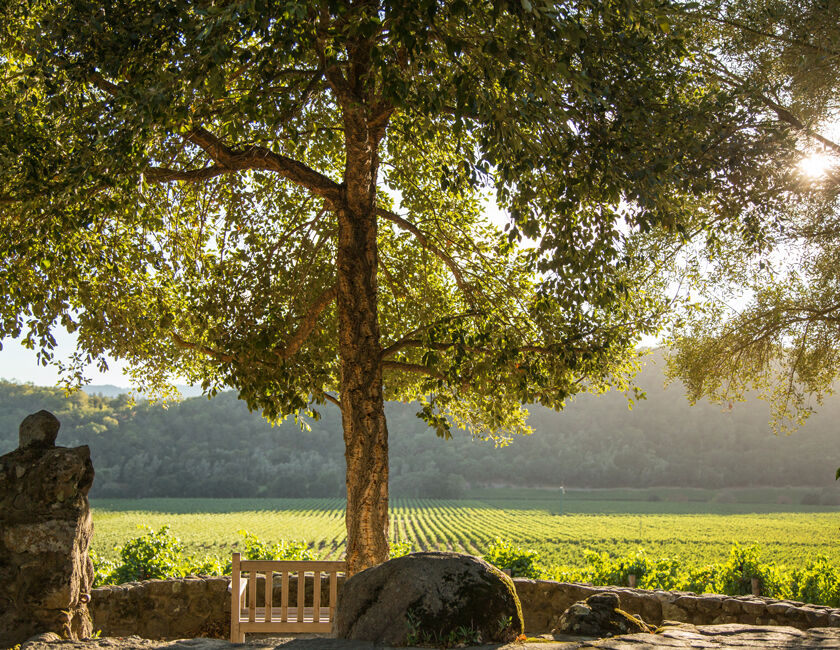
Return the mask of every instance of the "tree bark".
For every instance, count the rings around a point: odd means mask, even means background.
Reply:
[[[372,129],[364,110],[360,107],[344,110],[346,155],[345,178],[337,211],[338,231],[337,272],[337,303],[339,330],[339,353],[341,365],[341,408],[345,445],[347,502],[346,517],[347,538],[346,561],[350,575],[388,560],[388,438],[382,386],[382,368],[377,297],[377,224],[375,210],[378,163],[378,146],[385,129]]]

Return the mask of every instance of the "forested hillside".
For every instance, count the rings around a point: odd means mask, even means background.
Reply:
[[[707,404],[690,407],[677,386],[664,390],[660,365],[648,364],[639,379],[649,396],[629,411],[624,395],[581,396],[561,414],[535,407],[530,417],[535,433],[500,449],[461,432],[454,440],[443,441],[414,416],[416,405],[392,403],[387,408],[391,438],[391,485],[394,496],[458,497],[469,486],[503,485],[589,487],[640,487],[666,485],[706,487],[830,485],[840,458],[835,452],[840,400],[831,398],[803,429],[788,437],[775,437],[769,429],[766,403],[737,404],[731,411]],[[158,496],[247,497],[341,496],[344,483],[343,444],[338,410],[327,404],[320,421],[310,422],[312,431],[302,432],[291,420],[273,428],[229,392],[209,400],[199,396],[165,408],[143,402],[130,406],[126,397],[106,398],[79,392],[68,398],[58,389],[0,382],[0,454],[17,446],[17,427],[25,415],[43,408],[53,411],[62,422],[59,445],[90,444],[96,473],[93,496],[130,497]]]

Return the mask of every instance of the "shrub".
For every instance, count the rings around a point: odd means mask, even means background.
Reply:
[[[117,566],[112,575],[117,583],[158,578],[177,577],[185,574],[185,562],[182,554],[183,550],[183,545],[180,540],[169,533],[169,526],[163,526],[157,533],[146,527],[147,533],[126,543],[120,550],[121,565]]]
[[[211,556],[206,556],[203,558],[186,558],[184,568],[184,575],[209,576],[216,576],[229,574],[229,571],[226,571],[226,566],[217,557]]]
[[[597,585],[615,585],[622,584],[620,577],[620,570],[613,558],[610,557],[608,553],[604,552],[599,553],[588,549],[584,551],[584,560],[586,565],[583,572],[584,581]]]
[[[114,562],[101,557],[91,548],[89,554],[94,570],[94,577],[92,587],[97,587],[109,584],[114,584],[116,579],[113,575],[117,565]]]
[[[676,587],[678,590],[689,591],[697,593],[707,593],[714,592],[719,581],[718,575],[720,571],[720,565],[713,565],[698,567],[690,567],[681,575]]]
[[[584,583],[589,581],[584,575],[584,571],[576,567],[570,567],[566,565],[556,565],[546,569],[542,569],[544,577],[561,582],[574,583]]]
[[[677,586],[682,570],[682,564],[677,558],[661,557],[653,561],[648,561],[644,568],[644,574],[641,580],[637,583],[639,587],[647,589],[673,589]]]
[[[392,559],[410,554],[414,550],[411,541],[395,541],[390,544],[390,552],[389,559]]]
[[[255,535],[245,530],[240,530],[239,534],[244,537],[244,548],[242,552],[244,557],[249,560],[295,560],[306,561],[316,559],[313,552],[306,542],[294,540],[282,540],[272,544],[261,540]]]
[[[191,557],[183,555],[183,543],[169,532],[169,526],[164,526],[157,532],[147,529],[147,533],[128,542],[118,549],[121,561],[120,565],[102,558],[91,549],[90,555],[94,568],[94,587],[110,584],[119,584],[132,581],[160,578],[181,577],[188,575],[229,575],[231,570],[231,559],[223,561],[213,556]],[[316,558],[306,542],[282,540],[273,544],[264,542],[254,535],[243,530],[244,544],[243,555],[248,559],[271,560],[312,560]]]
[[[795,569],[791,574],[789,582],[789,589],[792,598],[806,602],[823,604],[835,607],[840,607],[840,572],[826,557],[819,557],[809,561],[804,569]]]
[[[497,538],[482,558],[500,569],[508,569],[513,577],[540,578],[543,573],[539,565],[540,556],[537,552],[516,546],[512,542]]]
[[[788,590],[781,572],[774,563],[761,563],[760,558],[760,547],[756,545],[742,546],[736,543],[731,549],[728,560],[721,568],[716,578],[715,591],[729,595],[747,595],[752,593],[752,577],[758,578],[762,593],[769,596],[785,598]]]
[[[629,575],[634,574],[637,579],[637,586],[644,588],[663,588],[672,581],[671,577],[675,570],[675,563],[666,557],[652,562],[640,548],[632,554],[621,557],[612,557],[605,552],[600,553],[590,550],[584,550],[585,568],[576,571],[568,567],[557,567],[550,573],[557,579],[568,581],[578,580],[596,585],[629,585]]]

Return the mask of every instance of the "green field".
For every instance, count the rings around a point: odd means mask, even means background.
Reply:
[[[469,500],[392,499],[392,537],[412,542],[414,550],[437,548],[480,554],[496,536],[539,551],[545,564],[582,565],[586,548],[619,556],[643,548],[650,557],[672,556],[691,564],[725,561],[732,543],[760,544],[765,560],[797,568],[816,555],[824,555],[840,565],[840,515],[836,506],[801,506],[778,502],[799,495],[788,490],[715,492],[711,491],[584,491],[561,494],[557,491],[501,489],[474,491]],[[185,544],[187,554],[226,556],[243,540],[237,531],[245,529],[264,540],[295,539],[308,541],[322,558],[339,558],[344,546],[343,499],[166,499],[122,500],[94,500],[94,549],[104,557],[116,558],[116,547],[143,532],[142,525],[157,529],[166,524]]]

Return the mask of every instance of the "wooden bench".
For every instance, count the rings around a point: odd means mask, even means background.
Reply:
[[[330,633],[335,619],[338,573],[346,573],[346,564],[342,561],[286,561],[242,560],[239,553],[234,553],[232,561],[231,605],[231,643],[243,643],[247,633]],[[290,606],[289,578],[292,573],[297,575],[297,595],[294,606]],[[280,573],[281,595],[279,604],[274,602],[274,573]],[[329,582],[329,591],[326,603],[322,602],[322,574],[326,574]],[[261,576],[264,580],[263,591],[263,606],[257,607],[258,580]],[[306,583],[311,578],[312,589],[312,603],[306,603]]]

